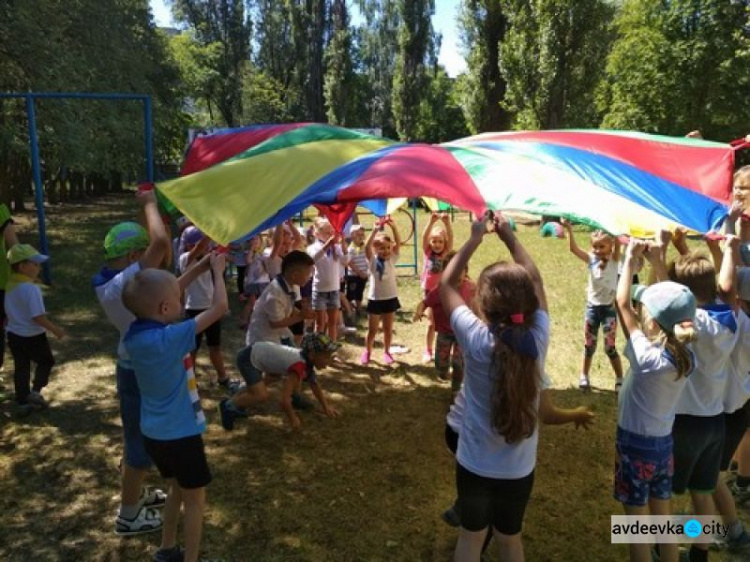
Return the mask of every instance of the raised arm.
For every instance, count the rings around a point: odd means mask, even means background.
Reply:
[[[631,333],[639,328],[637,316],[632,306],[631,299],[631,292],[633,272],[634,268],[633,266],[635,258],[642,254],[646,246],[644,241],[632,237],[626,251],[621,273],[617,287],[616,299],[622,322],[621,324],[625,337],[629,338]]]
[[[394,221],[390,217],[387,219],[387,223],[390,227],[392,231],[394,239],[395,244],[394,251],[396,254],[400,253],[400,249],[402,242],[399,232],[396,225]]]
[[[225,259],[225,255],[212,252],[210,259],[210,268],[212,273],[214,288],[211,307],[196,316],[195,321],[196,325],[195,327],[196,333],[202,332],[225,315],[229,308],[224,279]]]
[[[734,283],[737,266],[739,263],[739,238],[733,235],[727,235],[725,243],[721,263],[718,276],[718,287],[721,299],[730,304],[734,304],[735,300],[734,287]]]
[[[469,238],[450,261],[443,272],[440,282],[440,296],[444,312],[449,319],[456,308],[467,304],[458,289],[458,284],[465,269],[471,257],[482,242],[484,236],[488,231],[488,225],[490,225],[491,213],[488,211],[478,220],[472,224]]]
[[[452,225],[450,219],[450,215],[447,213],[442,213],[441,218],[445,226],[446,238],[446,253],[452,251],[454,239],[453,234]]]
[[[514,262],[524,267],[531,277],[535,292],[540,304],[540,309],[546,311],[548,310],[546,295],[541,275],[534,261],[517,238],[509,223],[502,213],[495,213],[494,223],[495,229],[500,239],[505,245],[509,251]]]
[[[210,262],[211,254],[206,254],[202,259],[190,265],[178,278],[178,282],[181,292],[184,292],[187,287],[201,274],[209,270],[210,268]]]
[[[283,223],[276,226],[272,238],[272,246],[271,253],[270,257],[274,258],[279,256],[281,250],[281,246],[283,241],[284,227]]]
[[[665,281],[669,279],[668,272],[665,260],[665,248],[668,244],[671,237],[670,231],[662,230],[655,238],[654,242],[647,245],[643,251],[646,259],[650,263],[656,282]]]
[[[573,232],[571,223],[566,219],[561,219],[561,222],[566,231],[569,242],[569,249],[571,253],[572,253],[581,260],[588,264],[589,262],[589,255],[578,246],[575,239]]]
[[[148,191],[140,192],[137,196],[138,200],[143,206],[146,223],[146,227],[149,235],[149,244],[139,260],[141,268],[156,268],[160,267],[170,247],[171,242],[168,236],[162,219],[158,210],[158,205],[155,193],[152,189]]]
[[[422,247],[423,253],[428,254],[430,250],[429,238],[433,227],[438,220],[438,214],[432,211],[430,218],[423,231],[422,238]]]
[[[374,240],[377,235],[378,231],[383,227],[377,224],[373,226],[373,228],[368,237],[365,244],[365,254],[368,261],[372,259],[373,255],[373,251],[372,249]]]

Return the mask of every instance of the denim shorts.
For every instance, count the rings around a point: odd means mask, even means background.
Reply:
[[[313,291],[312,298],[312,306],[315,311],[328,310],[338,310],[340,307],[340,297],[341,293],[338,289],[333,291],[326,291],[322,292],[318,291]]]
[[[116,370],[117,391],[120,403],[120,411],[123,429],[124,441],[124,456],[125,464],[136,469],[149,469],[154,464],[145,449],[143,438],[140,427],[141,407],[141,397],[134,371],[123,367],[118,363]]]
[[[263,373],[254,366],[251,361],[252,345],[250,345],[239,351],[236,359],[238,370],[248,386],[251,386],[260,382],[263,380]]]
[[[673,441],[671,435],[660,437],[649,437],[636,434],[618,427],[616,437],[616,452],[614,490],[614,498],[624,504],[638,506],[647,505],[650,498],[666,500],[671,498],[674,469],[673,460]]]

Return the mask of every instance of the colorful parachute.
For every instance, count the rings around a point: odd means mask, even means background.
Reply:
[[[197,138],[187,155],[185,170],[195,172],[157,186],[161,193],[213,239],[223,244],[290,217],[312,205],[321,206],[336,226],[341,226],[358,202],[403,197],[431,197],[477,213],[489,208],[563,216],[619,234],[648,235],[662,227],[683,226],[702,233],[718,227],[725,216],[730,195],[735,148],[728,144],[627,132],[587,130],[489,133],[438,145],[398,143],[340,128],[309,123],[250,127]]]

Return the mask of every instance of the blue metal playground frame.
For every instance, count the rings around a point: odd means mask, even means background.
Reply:
[[[35,192],[35,199],[39,228],[39,249],[42,254],[49,254],[45,220],[44,201],[35,111],[35,99],[87,99],[110,100],[127,100],[143,102],[144,135],[145,141],[146,173],[148,182],[154,182],[152,110],[150,96],[135,94],[105,93],[64,93],[50,92],[46,93],[22,92],[0,93],[0,99],[15,98],[21,98],[25,99],[27,113],[33,177]],[[48,260],[43,266],[42,278],[46,284],[51,284],[51,270]]]

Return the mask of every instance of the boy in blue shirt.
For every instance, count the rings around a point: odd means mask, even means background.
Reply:
[[[170,486],[163,514],[162,544],[154,559],[159,560],[183,559],[181,549],[176,545],[178,521],[182,504],[185,510],[183,523],[185,539],[184,560],[190,562],[198,560],[205,503],[205,487],[212,480],[201,436],[206,427],[205,417],[201,408],[195,380],[191,353],[195,348],[195,335],[220,319],[229,310],[223,275],[225,260],[223,255],[211,254],[210,267],[213,276],[214,292],[211,306],[194,318],[178,322],[182,315],[181,295],[186,282],[163,270],[147,269],[137,273],[125,286],[122,296],[123,304],[136,316],[122,342],[130,358],[141,394],[141,430],[146,451]]]

